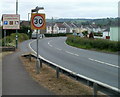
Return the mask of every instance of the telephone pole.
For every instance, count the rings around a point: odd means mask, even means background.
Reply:
[[[18,30],[16,28],[16,50],[18,47]],[[16,16],[18,13],[18,0],[16,0]]]

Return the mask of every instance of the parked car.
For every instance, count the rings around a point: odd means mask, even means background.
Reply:
[[[32,39],[37,39],[37,34],[36,33],[32,33]],[[40,38],[44,38],[46,36],[43,34],[38,34],[39,39]]]

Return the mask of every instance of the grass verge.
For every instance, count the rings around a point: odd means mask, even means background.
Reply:
[[[30,61],[29,63],[29,59],[22,57],[19,58],[22,60],[22,61],[27,71],[28,71],[31,77],[41,85],[46,88],[47,88],[51,91],[57,95],[92,95],[93,90],[91,90],[93,89],[83,84],[68,77],[62,74],[60,74],[60,78],[57,79],[56,76],[56,71],[50,67],[46,66],[48,65],[43,64],[43,66],[41,70],[40,69],[40,74],[36,74],[35,67],[35,59],[32,59],[31,63]],[[98,95],[102,97],[103,95],[104,94],[98,93]]]
[[[119,50],[120,52],[120,42],[113,41],[100,39],[93,39],[85,38],[81,38],[77,36],[70,35],[69,37],[68,35],[66,42],[67,44],[78,48],[87,49],[99,51],[107,52],[111,52],[115,53],[116,51],[116,54]]]

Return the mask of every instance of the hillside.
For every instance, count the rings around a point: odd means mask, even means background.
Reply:
[[[52,19],[54,20],[50,19],[46,19],[47,22],[70,22],[78,24],[87,25],[92,24],[94,22],[96,25],[101,26],[107,26],[107,25],[111,26],[118,25],[118,19],[120,19],[120,18],[110,18],[96,19],[73,19],[65,18],[62,18],[58,19]]]

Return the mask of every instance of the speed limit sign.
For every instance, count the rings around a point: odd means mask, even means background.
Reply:
[[[45,25],[46,25],[45,22],[45,14],[38,14],[32,13],[31,18],[31,29],[45,29],[46,28]]]

